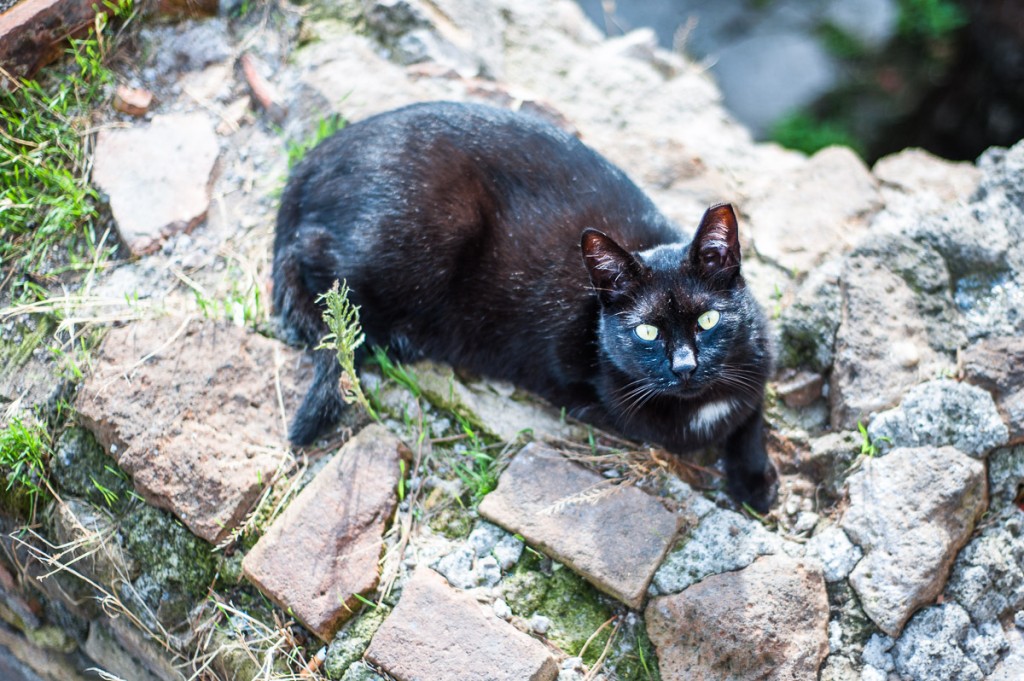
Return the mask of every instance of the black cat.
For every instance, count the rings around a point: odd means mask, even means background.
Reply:
[[[691,244],[679,243],[679,233],[622,171],[569,134],[532,117],[478,105],[425,102],[352,124],[314,148],[295,170],[283,194],[274,247],[274,305],[301,341],[314,346],[326,332],[316,298],[337,280],[346,279],[369,343],[388,347],[405,361],[428,357],[479,374],[508,380],[593,423],[682,453],[714,443],[723,443],[729,488],[734,497],[763,513],[774,501],[776,474],[763,446],[762,397],[771,359],[764,317],[741,277],[736,218],[729,204],[707,210]],[[291,441],[306,445],[345,408],[338,391],[339,367],[331,352],[320,351],[314,381],[291,427]]]

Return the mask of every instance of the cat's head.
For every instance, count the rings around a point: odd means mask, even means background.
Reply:
[[[602,359],[628,378],[619,397],[624,406],[636,404],[660,393],[692,398],[728,392],[752,401],[760,399],[763,377],[752,375],[751,363],[759,366],[767,361],[762,315],[748,292],[740,272],[741,259],[736,216],[730,204],[713,206],[704,214],[692,243],[663,246],[632,254],[605,234],[591,228],[584,231],[581,242],[583,258],[602,309],[599,331]]]

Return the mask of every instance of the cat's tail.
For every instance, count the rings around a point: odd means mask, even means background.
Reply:
[[[298,205],[286,189],[278,219],[273,268],[273,308],[282,320],[284,326],[294,339],[310,348],[315,348],[327,331],[322,315],[324,310],[315,302],[318,294],[309,284],[309,276],[326,264],[321,262],[307,262],[304,254],[312,254],[314,260],[324,260],[325,252],[309,247],[308,238],[301,238],[298,228]],[[314,372],[313,382],[292,421],[289,432],[289,441],[298,446],[308,445],[325,429],[337,422],[346,406],[339,391],[341,368],[332,350],[313,350]]]

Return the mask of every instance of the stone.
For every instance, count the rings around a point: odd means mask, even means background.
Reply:
[[[834,260],[812,270],[797,290],[793,302],[783,309],[777,322],[779,330],[779,361],[782,366],[792,368],[806,367],[816,372],[830,371],[833,363],[835,338],[842,318],[842,296],[840,282],[842,267],[839,260]]]
[[[131,478],[135,488],[149,503],[172,512],[194,533],[211,543],[221,541],[244,517],[287,455],[286,412],[293,412],[302,397],[299,384],[308,374],[301,354],[277,342],[226,323],[195,319],[162,318],[111,329],[96,356],[96,369],[79,390],[76,406],[82,424],[91,430],[101,445]]]
[[[5,6],[0,13],[0,62],[8,73],[19,78],[30,78],[42,67],[65,53],[64,43],[67,36],[77,34],[97,20],[95,3],[85,0],[41,0],[36,2],[20,2]]]
[[[916,297],[909,284],[871,257],[850,257],[845,264],[842,283],[842,320],[835,338],[835,360],[830,382],[831,424],[834,429],[852,430],[872,413],[895,406],[906,391],[931,374],[938,358],[928,343],[926,324],[918,310]]]
[[[640,607],[653,574],[674,540],[679,528],[679,519],[656,498],[630,486],[617,487],[597,473],[569,461],[558,451],[532,442],[519,452],[499,479],[498,488],[485,497],[478,509],[481,516],[515,533],[580,574],[599,590],[635,608]]]
[[[964,319],[952,294],[953,285],[949,268],[941,253],[928,242],[913,238],[906,233],[916,230],[920,217],[919,212],[901,214],[887,213],[880,214],[873,224],[872,232],[864,237],[854,250],[851,256],[868,258],[904,280],[914,293],[917,313],[924,323],[924,338],[932,349],[953,355],[967,344],[968,340]],[[905,352],[893,352],[892,363],[902,365],[909,363],[913,356]]]
[[[896,638],[909,617],[921,606],[933,601],[942,590],[956,554],[966,543],[987,506],[986,483],[983,464],[950,447],[898,448],[885,457],[865,459],[860,470],[848,479],[849,505],[839,524],[864,553],[864,557],[850,573],[850,583],[856,591],[867,615],[887,634]]]
[[[690,533],[683,537],[657,570],[653,579],[652,590],[660,594],[677,593],[710,576],[741,569],[753,563],[758,557],[782,552],[783,540],[768,531],[759,523],[732,511],[718,508],[702,519]]]
[[[895,642],[891,637],[873,633],[865,645],[861,657],[861,659],[865,665],[869,665],[882,672],[890,672],[895,670],[895,663],[891,652]]]
[[[153,93],[143,88],[132,88],[122,84],[116,88],[112,104],[115,110],[136,117],[145,115],[148,112],[153,101]]]
[[[818,152],[796,170],[773,177],[757,194],[749,199],[743,209],[750,219],[754,248],[760,256],[789,271],[808,272],[828,258],[852,247],[858,235],[865,231],[871,218],[882,206],[876,181],[855,152],[845,147],[829,147]]]
[[[1010,448],[1005,448],[994,451],[988,458],[989,480],[990,513],[1011,516],[1024,509],[1021,505],[1024,501],[1022,497],[1024,490],[1024,445]]]
[[[477,557],[482,557],[490,554],[500,539],[507,534],[505,531],[493,524],[482,521],[477,523],[467,539],[467,541],[474,550]]]
[[[867,435],[882,454],[893,448],[927,446],[938,447],[950,445],[975,458],[982,458],[992,449],[1007,443],[1008,431],[998,413],[991,395],[978,387],[946,379],[937,379],[916,386],[905,395],[897,408],[872,416]]]
[[[975,622],[985,622],[1008,616],[1024,607],[1024,533],[1019,512],[1009,518],[988,527],[965,547],[956,558],[945,592],[946,596],[962,605]]]
[[[827,433],[813,439],[808,444],[797,448],[794,463],[800,472],[817,481],[828,498],[837,499],[841,494],[842,487],[851,467],[860,455],[863,442],[859,432],[849,431]]]
[[[937,606],[929,607],[914,616],[908,624],[904,633],[897,641],[893,650],[896,669],[901,678],[908,678],[917,681],[945,681],[953,679],[960,681],[981,681],[985,676],[977,664],[967,657],[964,648],[971,621],[964,609],[955,603],[947,603]]]
[[[203,20],[189,20],[166,25],[147,26],[140,33],[141,38],[146,42],[149,52],[153,57],[150,63],[152,68],[163,77],[177,79],[184,72],[200,70],[212,64],[225,61],[232,56],[232,48],[227,37],[231,34],[226,17]]]
[[[89,503],[76,498],[65,498],[63,504],[56,504],[52,512],[53,535],[58,545],[76,547],[71,552],[76,570],[88,574],[91,578],[108,587],[121,580],[134,578],[138,573],[138,567],[122,545],[116,539],[116,524],[112,518]]]
[[[490,587],[496,585],[501,580],[501,569],[496,559],[491,555],[477,556],[472,548],[463,546],[443,556],[430,566],[443,576],[451,586],[461,589],[469,589],[481,586]]]
[[[111,623],[97,621],[90,626],[88,636],[83,646],[84,652],[109,674],[115,675],[119,678],[130,679],[141,681],[161,681],[163,677],[152,670],[141,660],[126,649],[123,641],[109,628]]]
[[[1011,653],[1002,660],[988,678],[988,681],[1017,681],[1024,676],[1024,654],[1018,653]]]
[[[396,489],[400,474],[399,461],[409,453],[402,443],[380,425],[369,425],[349,441],[286,508],[242,561],[244,574],[261,592],[295,617],[324,641],[329,641],[339,627],[357,611],[360,605],[357,595],[364,595],[376,588],[379,576],[378,564],[383,547],[383,533],[397,502]]]
[[[1010,444],[1024,443],[1024,338],[1017,336],[1003,336],[983,339],[972,344],[963,352],[963,375],[966,382],[980,387],[992,394],[999,412],[1008,428]]]
[[[980,220],[977,211],[970,205],[952,205],[944,212],[932,215],[924,215],[908,226],[907,234],[916,240],[929,244],[941,253],[954,277],[960,278],[970,274],[987,273],[1003,270],[1008,266],[1007,258],[1012,239],[1007,226],[1003,220]]]
[[[822,389],[824,385],[824,377],[819,373],[807,371],[800,371],[789,374],[784,374],[776,388],[776,394],[784,401],[786,405],[792,408],[806,407],[818,400],[822,397]]]
[[[835,526],[829,526],[819,533],[813,536],[805,545],[808,557],[816,557],[822,564],[824,577],[827,582],[835,582],[845,579],[863,556],[861,549],[852,543],[843,530]]]
[[[979,666],[984,674],[988,675],[993,672],[1000,659],[1009,647],[1009,643],[1004,635],[1001,625],[995,621],[988,621],[969,629],[964,644],[964,650],[969,659]]]
[[[341,678],[346,671],[361,660],[374,634],[391,611],[388,607],[379,604],[377,607],[365,609],[355,618],[347,623],[337,634],[328,646],[324,664],[327,677],[333,679]]]
[[[211,177],[220,149],[213,123],[205,113],[156,115],[150,124],[127,128],[102,128],[97,136],[91,179],[109,198],[111,209],[121,237],[135,256],[154,252],[170,235],[189,231],[205,218],[209,206]]]
[[[126,475],[111,465],[110,457],[87,429],[79,427],[71,427],[62,432],[53,456],[50,460],[50,470],[54,480],[65,494],[81,497],[100,507],[111,509],[120,509],[131,489]]]
[[[547,441],[586,439],[586,429],[566,421],[552,406],[518,390],[509,383],[494,381],[461,381],[450,367],[421,361],[410,368],[426,398],[434,404],[462,416],[502,441],[514,441],[527,430],[536,438]]]
[[[37,408],[46,413],[55,407],[68,388],[68,382],[62,379],[60,366],[46,349],[54,331],[53,324],[37,315],[27,315],[20,317],[10,317],[0,320],[0,426],[5,426],[16,417],[26,424],[34,420]]]
[[[476,679],[550,681],[557,676],[558,668],[553,656],[542,644],[496,617],[469,595],[453,589],[435,572],[423,567],[416,569],[404,587],[398,604],[373,637],[365,657],[390,675],[400,679]]]
[[[496,544],[492,550],[492,554],[497,561],[502,570],[510,570],[519,560],[522,555],[525,546],[524,542],[512,535],[506,533]]]
[[[966,202],[977,189],[982,173],[973,163],[947,161],[920,148],[909,148],[879,159],[871,170],[885,188],[891,188],[920,204],[927,195],[935,196],[937,206],[943,206],[957,201]],[[834,6],[847,4],[836,2]]]
[[[645,612],[648,634],[657,649],[661,677],[667,679],[690,679],[695,681],[727,678],[736,680],[816,678],[819,669],[828,652],[827,626],[829,609],[821,572],[811,566],[782,555],[762,557],[743,569],[712,576],[678,594],[653,598]]]

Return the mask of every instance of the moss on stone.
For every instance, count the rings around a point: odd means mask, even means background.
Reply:
[[[218,561],[210,545],[192,534],[167,513],[147,505],[139,504],[126,515],[121,525],[126,550],[138,563],[143,573],[155,582],[165,592],[178,593],[195,600],[205,597],[208,588],[213,581],[217,571]]]
[[[365,609],[359,616],[348,623],[335,637],[328,647],[324,670],[329,679],[348,679],[350,667],[361,659],[374,634],[390,612],[390,608],[383,606]]]
[[[569,655],[578,656],[587,641],[613,614],[613,609],[608,600],[597,592],[590,584],[564,566],[554,564],[550,576],[540,570],[537,559],[527,559],[521,561],[515,573],[507,578],[503,585],[503,594],[514,615],[526,618],[541,614],[551,620],[551,626],[546,635],[549,640]],[[583,656],[585,663],[592,664],[599,658],[611,632],[611,627],[607,627],[590,642]]]
[[[131,497],[132,490],[128,477],[104,451],[91,432],[81,427],[70,427],[62,434],[50,463],[51,474],[61,490],[75,496],[85,498],[95,505],[118,513],[126,509]]]
[[[431,514],[427,521],[431,529],[449,539],[466,539],[472,530],[474,519],[466,509],[452,505]]]
[[[384,681],[384,677],[379,674],[364,663],[360,662],[350,666],[340,681]]]
[[[33,629],[29,628],[24,631],[26,638],[34,645],[45,650],[49,650],[64,653],[72,653],[77,647],[77,642],[59,627],[52,625],[48,625]]]

